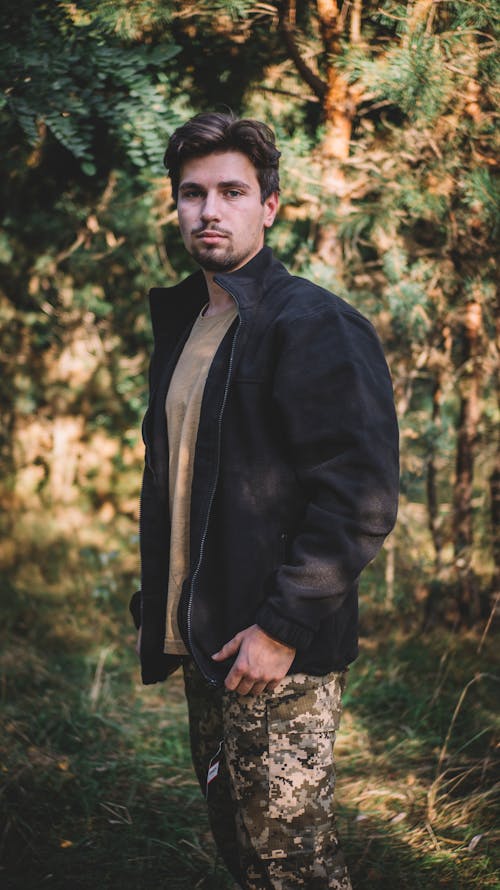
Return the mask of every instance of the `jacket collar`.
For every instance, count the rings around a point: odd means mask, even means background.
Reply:
[[[244,310],[252,307],[261,300],[264,292],[264,283],[268,272],[272,265],[277,263],[270,248],[265,245],[248,263],[233,272],[225,273],[220,273],[214,276],[214,281],[230,293],[237,301],[239,310]]]
[[[171,328],[173,319],[176,319],[175,328],[190,324],[208,301],[208,291],[203,273],[200,269],[178,284],[168,288],[153,288],[150,294],[150,308],[153,330],[156,337]],[[285,270],[281,263],[274,258],[272,250],[265,245],[248,263],[233,272],[216,274],[215,281],[235,298],[240,312],[244,312],[250,310],[259,303],[265,292],[265,283],[272,268]]]

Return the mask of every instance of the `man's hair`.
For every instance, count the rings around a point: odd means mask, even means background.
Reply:
[[[181,165],[186,161],[217,152],[238,151],[246,155],[255,168],[260,187],[262,204],[273,192],[279,192],[279,159],[281,152],[276,148],[274,132],[266,124],[252,119],[239,119],[232,113],[207,112],[198,114],[176,129],[170,138],[164,158],[164,163],[171,181],[173,198],[177,204]]]

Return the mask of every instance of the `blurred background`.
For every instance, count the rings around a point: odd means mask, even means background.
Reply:
[[[147,289],[173,283],[192,270],[181,244],[162,159],[169,133],[197,111],[226,109],[270,123],[281,151],[282,204],[268,242],[291,271],[339,293],[374,321],[392,371],[401,430],[402,488],[399,525],[363,578],[361,593],[362,655],[351,671],[345,718],[338,740],[340,825],[356,888],[498,887],[495,859],[495,710],[500,672],[494,634],[498,614],[500,486],[498,415],[498,301],[495,246],[498,241],[498,4],[493,0],[338,0],[263,2],[112,0],[72,2],[6,1],[0,14],[0,142],[2,149],[0,261],[0,508],[1,884],[10,888],[143,888],[156,879],[172,889],[232,886],[216,859],[190,765],[181,680],[143,690],[139,682],[127,602],[138,585],[138,500],[143,456],[139,425],[145,408],[151,334],[147,310]]]

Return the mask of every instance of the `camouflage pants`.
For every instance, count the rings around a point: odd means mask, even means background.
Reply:
[[[321,677],[298,674],[286,677],[274,692],[253,696],[245,696],[214,688],[203,679],[189,658],[185,660],[184,673],[189,713],[192,756],[199,783],[207,799],[210,824],[220,855],[237,882],[247,890],[352,890],[337,834],[333,809],[335,774],[333,746],[340,718],[344,673],[334,673]]]

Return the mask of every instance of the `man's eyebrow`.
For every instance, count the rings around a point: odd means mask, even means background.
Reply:
[[[198,189],[202,187],[200,184],[193,181],[186,181],[180,183],[179,188],[181,189],[194,188],[198,188]]]
[[[240,180],[230,180],[228,181],[223,181],[218,183],[218,186],[222,188],[236,188],[249,189],[252,187],[244,181]]]
[[[217,184],[218,188],[228,189],[229,188],[238,188],[248,190],[252,187],[247,182],[240,180],[229,180],[227,181],[222,181]],[[203,189],[204,187],[199,183],[192,181],[182,181],[179,186],[179,190],[190,189]]]

